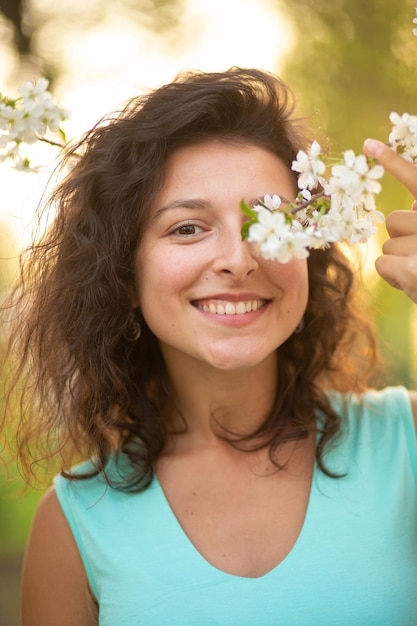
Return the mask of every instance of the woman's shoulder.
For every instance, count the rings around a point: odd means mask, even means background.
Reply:
[[[58,498],[58,499],[71,494],[80,496],[90,494],[94,497],[94,494],[101,495],[110,488],[112,493],[122,493],[129,490],[129,485],[135,477],[135,472],[130,464],[128,456],[122,453],[118,454],[114,453],[108,459],[104,466],[95,459],[89,459],[74,465],[71,469],[56,475],[53,482]]]
[[[329,397],[332,407],[339,415],[341,419],[341,431],[335,446],[347,459],[369,463],[374,467],[389,466],[391,462],[399,466],[403,462],[412,467],[417,479],[417,442],[412,403],[409,392],[402,386],[395,386],[377,390],[372,389],[360,394],[348,394],[330,393]]]
[[[410,395],[404,387],[396,386],[378,390],[372,388],[361,394],[343,394],[336,392],[329,392],[329,399],[332,407],[342,420],[339,433],[327,450],[326,455],[327,462],[332,471],[340,475],[347,474],[352,467],[360,467],[368,475],[375,473],[379,476],[386,476],[386,472],[392,472],[395,466],[399,476],[403,468],[409,474],[411,483],[417,482],[417,440]]]
[[[361,394],[348,394],[330,393],[329,398],[333,409],[340,415],[342,422],[342,431],[349,435],[351,439],[366,439],[373,440],[383,435],[388,445],[392,436],[396,437],[402,434],[406,440],[414,442],[417,447],[417,441],[413,405],[414,395],[413,398],[404,386],[391,386],[379,390],[370,389]]]
[[[343,419],[350,421],[369,419],[375,426],[378,418],[380,421],[389,420],[400,420],[408,422],[413,420],[413,410],[412,399],[416,402],[417,395],[413,396],[404,386],[391,386],[381,389],[369,389],[361,394],[343,394],[331,391],[328,395],[333,408],[340,414]]]
[[[141,511],[155,491],[157,484],[153,477],[142,477],[127,455],[123,453],[116,453],[111,455],[102,468],[94,459],[80,463],[64,473],[57,475],[54,479],[54,484],[56,496],[67,520],[78,540],[79,529],[84,525],[96,524],[97,528],[104,533],[111,524],[110,520],[124,508],[135,506]]]
[[[51,488],[42,498],[36,512],[26,550],[22,574],[22,622],[36,626],[48,623],[72,624],[76,623],[85,626],[96,623],[96,606],[91,593],[82,561],[74,539],[60,505],[54,488]],[[64,617],[61,609],[64,605],[66,608]]]

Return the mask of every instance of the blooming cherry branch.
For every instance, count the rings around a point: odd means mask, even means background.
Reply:
[[[57,105],[51,93],[47,91],[48,82],[44,77],[35,82],[25,82],[18,90],[21,95],[14,100],[0,94],[0,161],[11,161],[17,169],[31,169],[30,160],[26,154],[22,153],[22,145],[27,144],[33,144],[40,141],[63,148],[66,142],[65,134],[61,127],[61,123],[70,117],[70,112]],[[61,141],[52,140],[46,136],[47,130],[59,134]]]
[[[364,155],[357,155],[350,149],[343,154],[343,162],[333,166],[328,174],[318,141],[313,141],[308,151],[300,150],[291,168],[298,173],[299,194],[293,202],[285,202],[278,196],[267,195],[252,208],[242,201],[241,209],[249,218],[242,228],[242,237],[256,244],[260,254],[265,258],[287,263],[293,258],[303,259],[309,256],[310,250],[319,248],[324,249],[331,243],[346,241],[352,244],[364,242],[376,232],[375,222],[382,222],[385,216],[375,208],[375,195],[382,191],[379,181],[384,173],[383,167]],[[401,116],[391,112],[390,119],[393,125],[388,144],[405,159],[417,165],[417,116],[405,113]]]
[[[326,165],[322,157],[320,145],[315,140],[308,151],[299,151],[296,159],[292,164],[292,169],[298,173],[298,184],[300,191],[294,202],[284,203],[278,195],[267,195],[256,205],[250,208],[242,201],[241,208],[250,219],[246,222],[242,230],[243,238],[255,243],[260,253],[264,258],[286,263],[293,258],[307,258],[311,249],[325,248],[331,243],[345,241],[356,243],[366,241],[375,231],[374,221],[383,221],[384,215],[376,210],[374,197],[382,188],[378,181],[383,175],[383,167],[374,163],[363,155],[356,156],[352,150],[345,151],[343,158],[343,163],[332,166],[330,175],[326,176]]]
[[[298,173],[299,194],[292,203],[284,203],[278,195],[267,195],[251,208],[242,201],[241,208],[249,218],[242,230],[242,237],[255,244],[264,258],[286,263],[293,258],[307,258],[311,249],[323,249],[332,243],[346,241],[352,244],[364,242],[376,232],[375,222],[383,222],[384,215],[376,209],[375,196],[381,189],[380,180],[384,172],[383,167],[364,155],[356,155],[351,149],[345,152],[341,163],[332,166],[329,174],[318,142],[314,140],[308,151],[300,150],[292,164],[292,170]],[[393,125],[388,144],[405,159],[417,165],[417,117],[406,113],[401,116],[392,112],[389,117]]]

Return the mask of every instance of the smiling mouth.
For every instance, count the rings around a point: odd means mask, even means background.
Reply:
[[[241,315],[259,310],[267,304],[268,300],[258,299],[252,300],[235,302],[225,301],[215,301],[211,300],[195,302],[194,306],[205,312],[220,315]]]

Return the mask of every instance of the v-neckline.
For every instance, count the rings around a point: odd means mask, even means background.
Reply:
[[[174,512],[158,478],[157,473],[154,474],[153,485],[157,489],[162,505],[166,511],[166,519],[169,520],[169,529],[176,542],[184,552],[189,554],[196,563],[221,577],[225,577],[231,579],[237,579],[259,581],[275,574],[283,572],[287,567],[291,567],[292,562],[297,559],[298,552],[304,553],[304,545],[307,550],[315,538],[309,538],[310,529],[316,527],[313,520],[316,508],[317,482],[318,469],[316,459],[314,459],[311,481],[306,510],[300,530],[295,541],[290,549],[284,557],[275,565],[262,575],[253,577],[233,574],[218,568],[207,560],[190,539]]]

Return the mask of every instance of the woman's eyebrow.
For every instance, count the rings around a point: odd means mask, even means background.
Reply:
[[[174,200],[163,206],[158,209],[152,217],[152,221],[157,221],[163,213],[169,210],[180,208],[199,209],[204,209],[211,208],[211,203],[207,200],[200,198],[191,198],[189,199],[182,199]],[[262,202],[263,198],[262,196],[255,197],[257,198],[252,198],[249,202],[249,206],[254,206]],[[285,196],[280,196],[282,203],[290,204],[291,201],[284,197]]]
[[[211,207],[211,203],[209,201],[199,198],[193,198],[189,199],[181,199],[175,200],[159,208],[152,217],[152,221],[156,221],[163,213],[169,210],[180,208],[199,209],[206,209]]]

